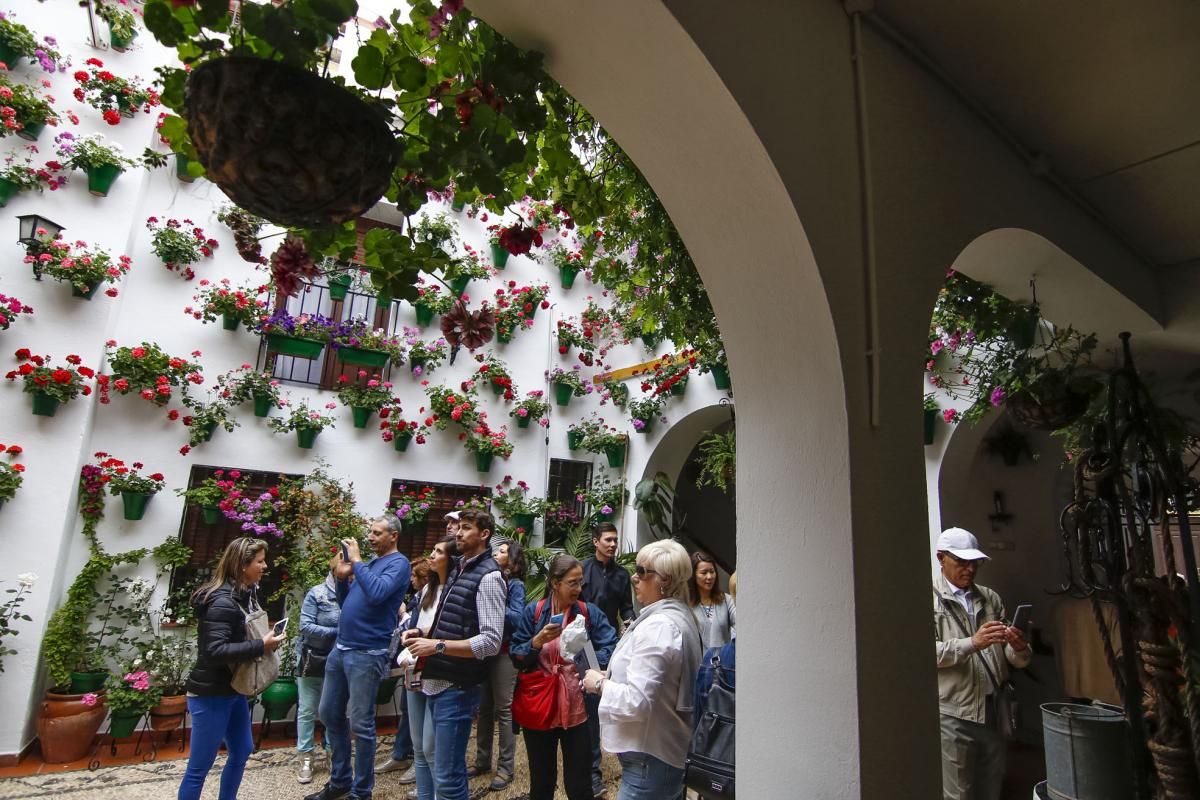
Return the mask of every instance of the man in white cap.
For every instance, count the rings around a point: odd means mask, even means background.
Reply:
[[[1007,744],[999,729],[996,708],[996,695],[1007,679],[1010,665],[1020,668],[1028,665],[1032,654],[1019,629],[1007,625],[1003,603],[997,593],[976,583],[976,573],[989,556],[979,550],[976,536],[961,528],[949,528],[940,534],[935,547],[940,569],[934,573],[934,607],[942,753],[943,800],[996,800],[1000,799],[1005,766]]]

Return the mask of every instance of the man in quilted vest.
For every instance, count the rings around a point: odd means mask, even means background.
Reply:
[[[435,795],[440,800],[469,800],[466,760],[466,750],[474,718],[480,705],[481,686],[488,674],[488,659],[499,654],[504,626],[507,589],[503,574],[491,555],[490,539],[495,525],[490,513],[466,509],[460,513],[456,539],[460,555],[447,580],[429,637],[419,637],[416,630],[405,633],[407,648],[421,660],[422,693],[428,697],[428,708],[433,717],[435,739],[433,772]]]

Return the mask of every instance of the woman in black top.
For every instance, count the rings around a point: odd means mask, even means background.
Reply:
[[[204,783],[222,742],[227,746],[228,758],[222,774],[219,800],[235,800],[247,760],[253,748],[248,700],[232,688],[233,668],[240,662],[250,661],[279,647],[284,638],[269,631],[261,640],[247,640],[245,616],[259,608],[256,595],[257,584],[267,570],[266,541],[243,537],[234,540],[227,547],[211,579],[192,595],[192,604],[198,624],[198,656],[187,682],[187,700],[193,726],[190,757],[178,794],[178,800],[199,800]]]

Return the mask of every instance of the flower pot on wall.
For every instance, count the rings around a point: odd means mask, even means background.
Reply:
[[[120,739],[127,738],[133,735],[136,729],[138,723],[143,716],[141,712],[133,711],[112,711],[110,721],[110,734],[115,739]]]
[[[122,171],[121,166],[108,164],[87,169],[88,190],[93,196],[106,197]]]
[[[7,66],[9,70],[14,70],[19,66],[21,57],[15,49],[4,43],[0,42],[0,62],[2,62]]]
[[[6,206],[8,201],[20,191],[20,187],[15,183],[6,179],[0,178],[0,207]]]
[[[222,326],[225,331],[235,331],[239,328],[240,322],[240,318],[232,314],[222,314]]]
[[[671,385],[669,391],[672,396],[684,396],[688,382],[680,380]]]
[[[492,453],[477,452],[475,455],[476,467],[478,472],[488,472],[491,468],[494,456]]]
[[[622,444],[606,448],[605,453],[610,468],[618,469],[624,466],[627,448],[627,442]]]
[[[112,49],[118,52],[125,52],[132,43],[137,37],[137,30],[133,31],[130,35],[125,36],[121,36],[116,33],[110,27],[110,45]]]
[[[732,386],[727,366],[717,365],[711,365],[709,368],[716,388],[719,390],[727,390]]]
[[[394,449],[398,452],[405,452],[413,438],[413,434],[411,430],[406,429],[405,431],[395,433],[393,437],[393,443]]]
[[[159,703],[150,710],[150,726],[152,730],[161,732],[175,730],[181,726],[187,708],[186,695],[172,695],[162,697]]]
[[[298,447],[304,449],[313,449],[316,439],[320,432],[320,429],[296,429]]]
[[[529,428],[532,421],[532,417],[533,416],[529,415],[517,417],[517,427],[522,429]]]
[[[347,296],[353,279],[351,275],[345,273],[341,273],[328,278],[328,285],[329,293],[332,300],[344,300]]]
[[[424,303],[415,303],[416,320],[418,325],[423,327],[430,324],[434,314],[433,309]]]
[[[291,710],[296,704],[298,700],[298,689],[294,676],[280,676],[262,692],[261,697],[264,709],[264,720],[281,720],[286,719]]]
[[[41,392],[32,393],[32,411],[33,415],[50,417],[54,417],[60,402],[57,398]]]
[[[177,179],[186,183],[191,183],[195,181],[195,176],[191,175],[189,171],[190,159],[186,156],[180,153],[175,153],[175,171]]]
[[[86,291],[81,290],[72,283],[71,296],[91,301],[96,294],[96,289],[100,286],[100,281],[91,281],[86,283]]]
[[[934,443],[936,432],[936,424],[939,413],[937,409],[925,409],[923,419],[924,444],[928,446]]]
[[[635,425],[634,427],[637,433],[644,434],[648,434],[652,432],[655,422],[655,418],[639,420],[643,423],[641,427]]]
[[[450,285],[455,297],[458,298],[464,293],[471,280],[471,276],[466,275],[464,276],[460,276],[451,281]]]
[[[527,533],[532,532],[536,517],[534,514],[530,513],[524,514],[513,514],[512,521],[514,526],[523,529]]]
[[[560,268],[560,284],[562,289],[571,289],[579,271],[579,269],[575,267],[564,266]]]
[[[572,386],[566,384],[554,383],[556,405],[568,406],[574,394],[574,390]]]
[[[582,438],[582,433],[574,430],[568,430],[567,435],[567,444],[568,450],[573,451],[577,450]]]
[[[504,269],[510,255],[508,251],[496,244],[490,244],[490,251],[491,257],[495,267],[500,270]]]
[[[202,506],[202,514],[204,523],[208,525],[214,525],[219,523],[223,518],[223,514],[220,508],[216,506]]]
[[[374,409],[367,407],[352,407],[353,424],[355,428],[361,429],[366,427]]]
[[[325,346],[325,342],[282,334],[267,334],[268,350],[283,355],[309,359],[314,359],[319,357]]]
[[[121,496],[125,520],[135,521],[143,519],[148,504],[153,495],[152,493],[122,491]]]
[[[32,122],[26,122],[21,130],[17,132],[18,137],[30,141],[36,141],[46,126],[45,122],[36,123]]]
[[[94,705],[89,707],[83,701],[83,694],[73,694],[65,695],[48,693],[40,705],[36,728],[42,757],[45,762],[54,764],[67,763],[83,758],[92,747],[94,738],[104,721],[107,711],[102,694]]]
[[[210,442],[217,427],[217,422],[209,422],[201,425],[200,428],[202,432],[200,440],[202,442]]]
[[[273,405],[273,400],[269,395],[265,395],[253,394],[254,414],[257,417],[265,417],[269,416],[270,410]]]
[[[390,359],[389,352],[347,346],[336,349],[338,357],[343,363],[348,364],[380,368],[385,367]]]

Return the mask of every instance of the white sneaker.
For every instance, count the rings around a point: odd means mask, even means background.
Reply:
[[[296,775],[297,781],[301,784],[307,784],[312,782],[313,778],[313,755],[311,752],[301,753],[300,762]]]
[[[416,782],[415,771],[415,766],[409,768],[398,778],[398,783],[402,785],[413,784]]]

